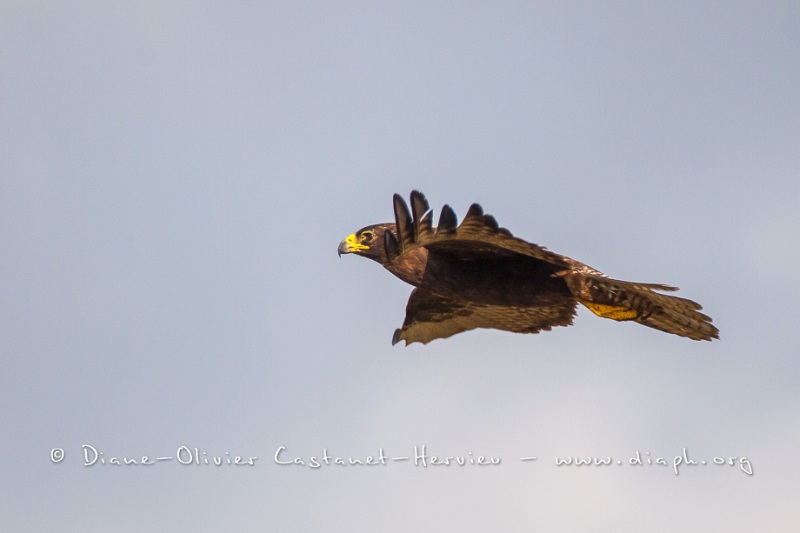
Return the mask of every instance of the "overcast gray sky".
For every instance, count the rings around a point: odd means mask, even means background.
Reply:
[[[8,531],[398,530],[725,531],[781,530],[800,522],[797,447],[800,437],[800,373],[796,267],[800,259],[800,3],[785,2],[6,2],[0,5],[0,380],[2,439],[0,520]],[[682,295],[702,303],[722,332],[720,342],[700,343],[581,312],[575,326],[533,336],[481,330],[409,348],[389,344],[411,289],[372,262],[335,253],[339,240],[362,226],[392,219],[391,195],[424,191],[436,212],[447,202],[461,217],[475,200],[517,235],[578,259],[618,278],[678,285]],[[387,455],[386,466],[308,466],[324,452],[348,460]],[[427,455],[466,457],[468,466],[415,466],[414,455],[424,444]],[[612,457],[611,466],[555,466],[556,457]],[[112,466],[111,457],[139,459],[171,456],[152,465]],[[480,455],[502,459],[497,466],[470,465]],[[307,465],[277,465],[274,455],[282,447],[281,460],[302,459]],[[672,466],[683,452],[698,465]],[[200,465],[181,465],[196,448]],[[238,455],[254,465],[227,465]]]

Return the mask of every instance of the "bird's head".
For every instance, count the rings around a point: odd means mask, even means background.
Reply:
[[[354,253],[376,261],[382,264],[386,263],[386,256],[384,242],[384,234],[388,231],[394,231],[395,224],[391,223],[387,223],[368,226],[346,237],[338,246],[338,255]]]

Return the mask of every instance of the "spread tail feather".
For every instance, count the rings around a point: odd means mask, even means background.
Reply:
[[[591,274],[565,273],[563,277],[574,296],[584,305],[599,316],[620,321],[631,320],[649,327],[695,340],[710,340],[719,338],[719,330],[713,325],[710,317],[700,312],[702,308],[698,303],[688,299],[671,295],[661,294],[655,291],[677,290],[673,287],[663,285],[628,282]]]

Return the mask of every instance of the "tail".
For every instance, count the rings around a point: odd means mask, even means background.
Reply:
[[[675,296],[661,294],[648,290],[644,297],[649,299],[653,311],[636,318],[635,321],[649,327],[695,340],[706,340],[719,339],[719,330],[712,323],[712,318],[701,312],[702,306],[694,301]]]
[[[678,288],[665,285],[627,282],[598,275],[573,272],[568,272],[561,275],[577,300],[599,316],[620,321],[633,321],[658,330],[696,340],[706,340],[719,339],[719,330],[713,325],[710,317],[700,312],[702,308],[700,304],[684,298],[659,293],[654,291],[674,291]]]

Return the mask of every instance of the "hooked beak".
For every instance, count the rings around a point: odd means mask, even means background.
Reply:
[[[365,245],[358,242],[358,239],[355,232],[344,239],[339,245],[337,250],[340,258],[342,254],[353,253],[362,250],[366,250],[370,248]]]
[[[344,240],[340,242],[340,243],[337,250],[339,258],[343,254],[351,253],[348,246],[346,240]]]

